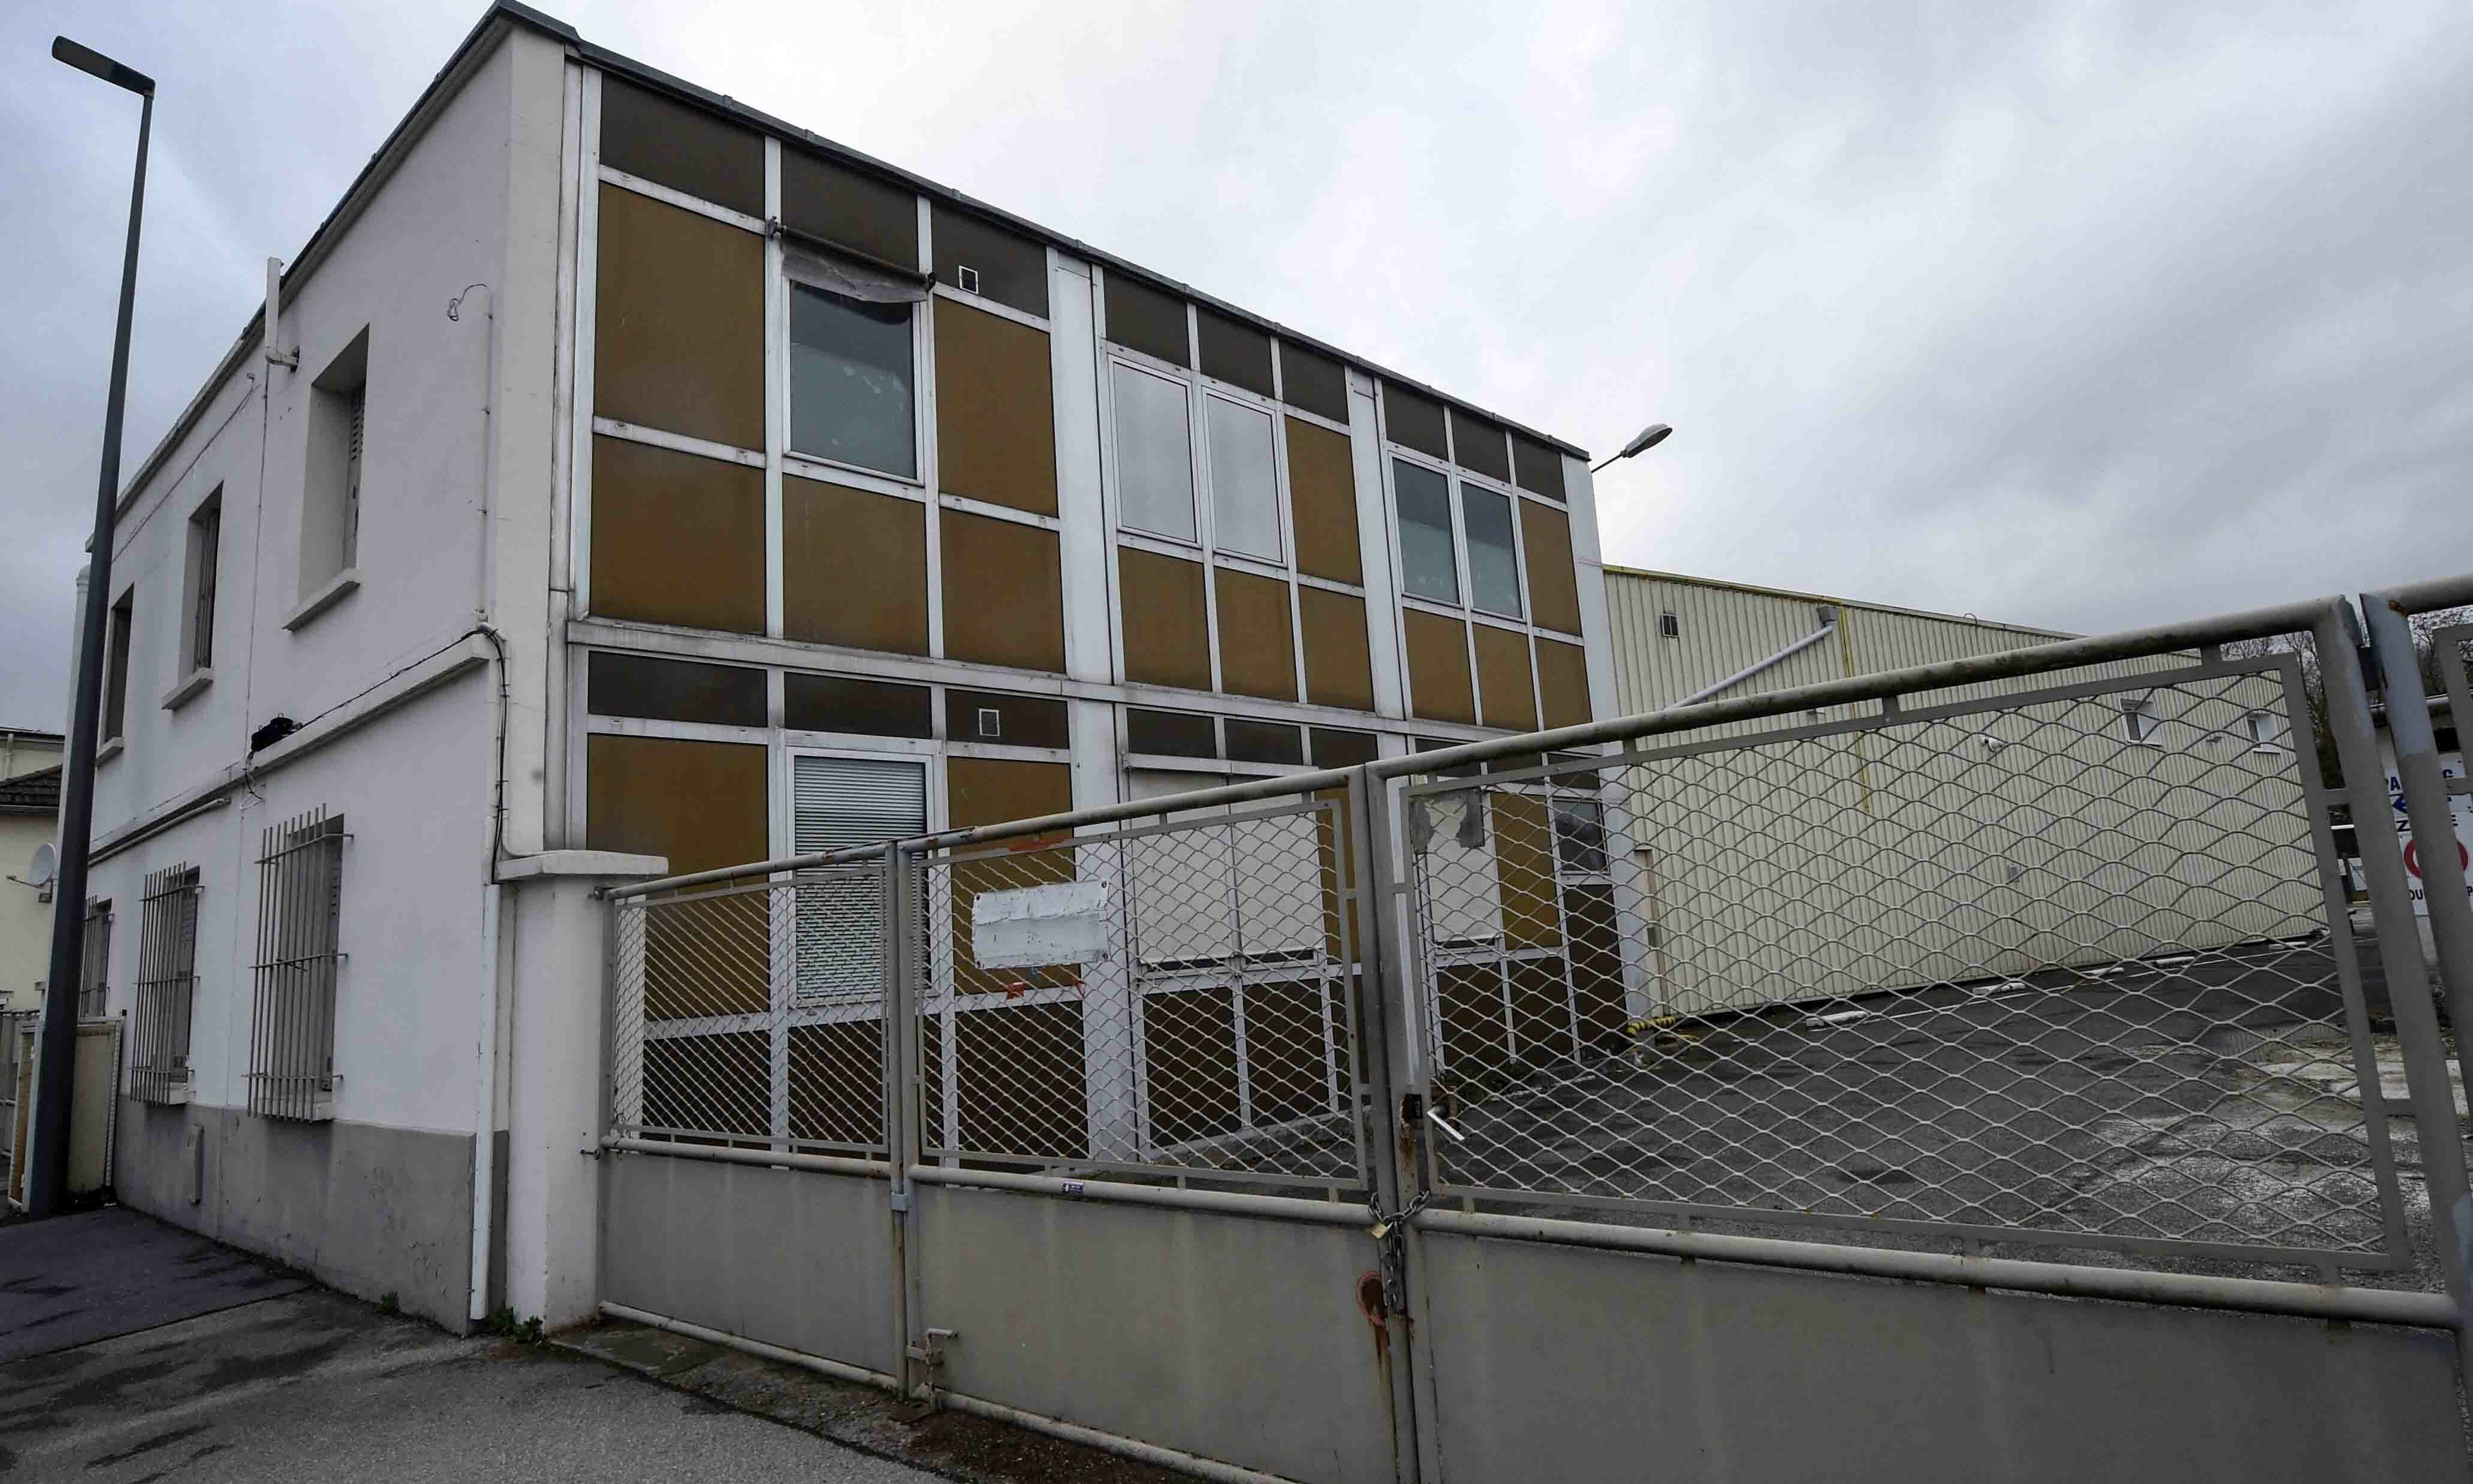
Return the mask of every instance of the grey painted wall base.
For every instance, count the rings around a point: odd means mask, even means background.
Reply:
[[[243,1110],[197,1105],[164,1107],[124,1099],[120,1120],[116,1192],[123,1203],[180,1226],[300,1268],[331,1286],[368,1300],[394,1291],[402,1308],[462,1332],[468,1325],[473,1154],[471,1137],[348,1122],[298,1123],[253,1116]],[[203,1161],[194,1185],[185,1145],[192,1126],[201,1131]]]

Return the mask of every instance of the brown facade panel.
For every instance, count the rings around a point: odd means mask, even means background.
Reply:
[[[602,164],[755,217],[764,212],[764,145],[759,135],[728,123],[708,110],[636,85],[605,72],[602,79],[599,157]]]
[[[1579,645],[1539,638],[1536,659],[1543,713],[1542,726],[1550,729],[1582,724],[1593,719],[1585,652]]]
[[[1206,375],[1226,381],[1267,397],[1275,396],[1272,371],[1272,344],[1268,335],[1252,325],[1234,320],[1206,307],[1196,307],[1196,323],[1200,368]]]
[[[752,727],[767,726],[766,673],[760,668],[718,665],[599,650],[588,657],[588,707],[591,714]]]
[[[1013,693],[947,688],[947,737],[962,742],[999,742],[1005,745],[1064,750],[1069,748],[1069,707],[1064,700]]]
[[[1071,773],[1068,764],[1022,760],[972,757],[947,758],[948,826],[954,828],[969,828],[1066,812],[1071,809]]]
[[[1221,567],[1215,572],[1222,690],[1232,693],[1291,702],[1297,698],[1294,639],[1290,622],[1289,588],[1286,582]]]
[[[789,1134],[795,1139],[865,1147],[883,1143],[883,1067],[882,1020],[869,1019],[791,1027],[788,1034]]]
[[[1234,991],[1222,986],[1196,989],[1154,992],[1142,995],[1143,1029],[1142,1045],[1151,1138],[1168,1146],[1234,1133],[1240,1125]]]
[[[1178,366],[1189,366],[1191,358],[1185,300],[1120,272],[1107,271],[1104,285],[1105,339]]]
[[[1417,450],[1439,460],[1450,460],[1444,405],[1411,390],[1385,381],[1381,390],[1384,434],[1390,441]]]
[[[1050,530],[948,510],[941,517],[944,643],[947,658],[1054,672],[1065,668],[1059,538]]]
[[[1438,1081],[1444,1088],[1477,1089],[1501,1085],[1512,1064],[1505,992],[1500,967],[1492,962],[1444,966],[1436,975],[1436,1012],[1442,1053]]]
[[[1314,814],[1320,876],[1322,883],[1326,954],[1333,963],[1362,964],[1364,956],[1361,923],[1354,896],[1344,901],[1342,894],[1357,891],[1354,839],[1347,826],[1345,811],[1335,810]],[[1334,802],[1345,801],[1345,789],[1329,789],[1316,792],[1317,801]]]
[[[1565,513],[1523,500],[1519,502],[1526,562],[1530,613],[1535,624],[1570,634],[1581,633],[1581,616],[1569,517]]]
[[[780,157],[781,223],[793,230],[845,247],[863,256],[899,269],[915,270],[918,260],[917,198],[912,190],[832,160],[785,147]]]
[[[1516,948],[1552,947],[1562,942],[1560,913],[1557,905],[1553,850],[1547,801],[1542,796],[1521,792],[1492,790],[1492,818],[1505,942]]]
[[[926,739],[934,736],[933,691],[928,686],[792,671],[784,673],[783,726],[791,730]]]
[[[764,250],[759,235],[606,183],[600,193],[593,399],[593,415],[751,449],[762,448],[764,440]]]
[[[1308,980],[1248,985],[1245,990],[1247,1083],[1255,1126],[1270,1127],[1329,1113],[1336,1106],[1344,1106],[1353,1082],[1346,1017],[1338,998],[1336,981]]]
[[[1208,617],[1201,564],[1133,547],[1119,548],[1119,598],[1124,646],[1126,682],[1211,690]]]
[[[936,280],[1044,319],[1048,312],[1046,251],[1044,245],[938,201],[931,204],[931,228]]]
[[[961,993],[1013,993],[1028,984],[1077,983],[1078,976],[1069,969],[982,970],[976,967],[969,945],[973,940],[972,906],[978,894],[1074,879],[1077,854],[1072,848],[1041,850],[1027,848],[1053,837],[1036,837],[1016,843],[1025,848],[952,865],[948,888],[956,989]],[[956,829],[1065,813],[1072,807],[1069,764],[972,757],[946,758],[948,825]]]
[[[647,1127],[764,1138],[771,1128],[771,1072],[769,1037],[762,1031],[655,1038],[645,1042],[643,1065],[643,1118]]]
[[[1346,371],[1342,364],[1299,346],[1283,342],[1279,349],[1284,398],[1286,402],[1345,425],[1351,421]]]
[[[591,487],[590,611],[603,616],[752,634],[764,629],[764,542],[763,474],[756,468],[606,436],[594,437]]]
[[[1562,452],[1551,446],[1516,431],[1512,436],[1516,481],[1521,488],[1561,502],[1566,499]]]
[[[597,734],[587,742],[587,837],[592,849],[663,856],[674,874],[756,861],[770,855],[765,748],[760,745]],[[769,926],[760,894],[704,898],[660,909],[647,916],[644,970],[647,1018],[661,1019],[764,1012],[770,1000]]]
[[[1468,660],[1466,627],[1464,622],[1415,610],[1403,610],[1403,624],[1411,695],[1411,711],[1417,717],[1475,725],[1477,716]]]
[[[1511,470],[1504,427],[1453,406],[1450,411],[1454,461],[1461,467],[1486,475],[1503,483],[1511,482]]]
[[[1298,419],[1285,418],[1298,569],[1309,575],[1356,586],[1363,582],[1352,450],[1349,440],[1343,435]]]
[[[1058,513],[1050,343],[1045,332],[948,299],[934,302],[938,484],[947,492],[1050,516]]]
[[[1627,1043],[1621,1034],[1629,1017],[1624,987],[1621,937],[1614,907],[1612,887],[1576,885],[1569,891],[1571,955],[1573,986],[1583,1044],[1590,1049],[1621,1049]]]
[[[1530,1066],[1573,1061],[1575,1049],[1573,1014],[1561,958],[1516,960],[1508,966],[1510,1006],[1520,1062]]]
[[[1311,586],[1299,586],[1298,594],[1306,671],[1307,699],[1310,704],[1370,711],[1375,706],[1364,599]]]
[[[1475,646],[1483,725],[1514,730],[1536,730],[1538,713],[1533,695],[1527,635],[1480,623],[1475,627]]]
[[[782,617],[785,636],[800,640],[923,656],[928,649],[925,512],[923,504],[785,474],[782,483]]]
[[[1069,1002],[999,1006],[962,1012],[954,1017],[960,1148],[993,1155],[1056,1159],[1087,1158],[1088,1135],[1081,1005]]]

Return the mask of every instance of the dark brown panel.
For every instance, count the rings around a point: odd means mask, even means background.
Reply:
[[[881,1019],[861,1020],[792,1027],[788,1033],[789,1133],[793,1138],[864,1147],[883,1142],[883,1055]]]
[[[1552,844],[1547,801],[1541,796],[1504,790],[1491,790],[1491,818],[1506,942],[1515,947],[1548,947],[1561,943],[1559,912],[1556,902]]]
[[[1285,341],[1280,347],[1284,400],[1344,425],[1350,422],[1346,371],[1341,363]]]
[[[1468,662],[1465,626],[1461,621],[1412,610],[1403,610],[1403,621],[1414,716],[1475,725],[1477,718]]]
[[[928,652],[925,510],[923,504],[785,474],[782,483],[783,628],[792,639],[917,655]]]
[[[1581,630],[1580,610],[1568,515],[1523,500],[1520,504],[1531,618],[1540,626],[1577,635]]]
[[[1480,623],[1474,632],[1483,725],[1514,730],[1536,730],[1537,713],[1532,688],[1527,636]]]
[[[964,290],[1044,319],[1048,312],[1046,254],[1043,245],[938,202],[931,204],[932,240],[936,280],[957,289],[965,289],[959,271],[967,267],[975,275],[976,288]]]
[[[1450,411],[1454,461],[1462,467],[1508,484],[1511,476],[1504,427],[1453,406]]]
[[[761,745],[599,734],[588,738],[587,833],[592,850],[665,856],[674,874],[762,860],[769,856],[765,747]]]
[[[839,245],[892,267],[914,271],[918,262],[917,198],[910,189],[817,156],[786,148],[781,153],[781,222],[791,229]]]
[[[1437,1011],[1444,1054],[1441,1081],[1450,1089],[1478,1090],[1501,1084],[1512,1061],[1505,1019],[1506,995],[1498,966],[1488,963],[1444,966],[1436,975]]]
[[[603,73],[599,154],[601,164],[753,216],[762,216],[764,205],[763,142],[757,134],[732,126],[712,113]]]
[[[1222,567],[1215,575],[1222,689],[1232,693],[1290,702],[1298,696],[1287,583]]]
[[[1327,956],[1334,963],[1360,964],[1364,957],[1364,941],[1357,902],[1362,896],[1343,901],[1341,893],[1358,891],[1353,838],[1345,811],[1322,811],[1314,815],[1319,869],[1321,878]],[[1322,802],[1343,802],[1347,797],[1344,787],[1317,791],[1313,798]]]
[[[1380,739],[1375,733],[1317,727],[1310,729],[1311,764],[1318,768],[1353,767],[1377,760],[1380,755]]]
[[[1351,445],[1347,437],[1294,418],[1285,419],[1288,450],[1291,498],[1299,569],[1310,575],[1356,586],[1363,582]]]
[[[754,668],[717,665],[611,652],[594,652],[588,659],[588,708],[593,714],[756,727],[766,726],[765,671]]]
[[[1298,591],[1305,658],[1307,700],[1312,704],[1371,711],[1375,706],[1364,600],[1354,596],[1300,585]]]
[[[950,756],[947,759],[948,825],[953,828],[965,828],[1067,812],[1071,809],[1071,776],[1068,764],[1021,760]]]
[[[1514,433],[1512,437],[1517,485],[1523,489],[1561,501],[1566,499],[1562,452],[1524,434]]]
[[[1508,965],[1512,1018],[1520,1062],[1530,1066],[1572,1062],[1575,1050],[1573,1008],[1561,958],[1517,960]]]
[[[1294,725],[1229,717],[1225,722],[1228,759],[1236,761],[1301,766],[1305,760],[1302,730]]]
[[[1048,337],[1044,332],[963,304],[943,300],[935,302],[938,481],[943,491],[1044,515],[1057,514],[1055,439]]]
[[[1542,725],[1549,729],[1578,725],[1593,720],[1584,650],[1578,645],[1539,638],[1536,658],[1543,714]]]
[[[763,240],[760,236],[607,183],[601,188],[594,351],[594,415],[752,449],[762,448],[764,437]]]
[[[1106,340],[1180,366],[1190,365],[1185,300],[1118,272],[1108,271],[1105,284]]]
[[[1126,751],[1131,753],[1191,757],[1211,758],[1220,756],[1213,718],[1205,715],[1141,708],[1128,708],[1126,715]]]
[[[1201,370],[1208,375],[1255,392],[1266,397],[1275,396],[1272,374],[1272,345],[1268,335],[1254,327],[1224,316],[1207,307],[1196,306],[1197,333]]]
[[[1127,682],[1212,689],[1206,601],[1201,564],[1130,547],[1119,549],[1120,606]]]
[[[948,510],[942,513],[941,529],[945,656],[962,660],[1061,673],[1065,665],[1058,536],[1050,530]]]
[[[794,730],[920,738],[933,737],[933,692],[929,687],[836,676],[789,672],[784,675],[784,726]]]
[[[991,1154],[1056,1159],[1085,1159],[1088,1147],[1082,1016],[1079,1004],[1068,1002],[999,1007],[963,1012],[955,1017],[960,1148]]]
[[[1245,990],[1247,1070],[1254,1125],[1266,1128],[1326,1113],[1345,1104],[1343,1089],[1351,1086],[1346,1017],[1331,988],[1319,980],[1248,985]]]
[[[1148,993],[1142,996],[1144,1058],[1151,1135],[1156,1142],[1169,1145],[1234,1133],[1239,1125],[1239,1115],[1234,993],[1225,987]]]
[[[1446,461],[1450,458],[1446,430],[1445,410],[1441,404],[1415,392],[1385,381],[1381,390],[1385,436],[1393,442]]]
[[[643,1070],[643,1119],[651,1127],[764,1137],[771,1128],[771,1072],[769,1037],[761,1030],[700,1036],[652,1038],[645,1041]]]
[[[763,474],[757,468],[604,436],[594,437],[591,487],[590,610],[597,615],[732,632],[761,633],[764,626],[764,548]]]
[[[1575,885],[1568,893],[1573,982],[1583,1043],[1590,1051],[1621,1051],[1629,1042],[1622,1031],[1628,1019],[1621,946],[1611,887]]]
[[[1005,693],[948,688],[946,694],[948,738],[965,742],[996,742],[1009,745],[1064,750],[1069,747],[1068,706],[1063,700]],[[981,712],[993,712],[994,733],[987,731]]]

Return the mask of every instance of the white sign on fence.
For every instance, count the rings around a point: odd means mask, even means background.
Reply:
[[[972,958],[981,969],[1091,963],[1110,956],[1109,891],[1106,880],[1078,880],[975,894],[972,904]]]

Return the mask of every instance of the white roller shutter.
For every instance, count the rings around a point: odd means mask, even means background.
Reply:
[[[862,759],[802,755],[792,758],[792,850],[802,855],[924,834],[927,824],[925,765],[906,759]],[[881,993],[883,939],[881,869],[871,863],[804,874],[797,893],[798,995],[803,999],[874,998]]]

